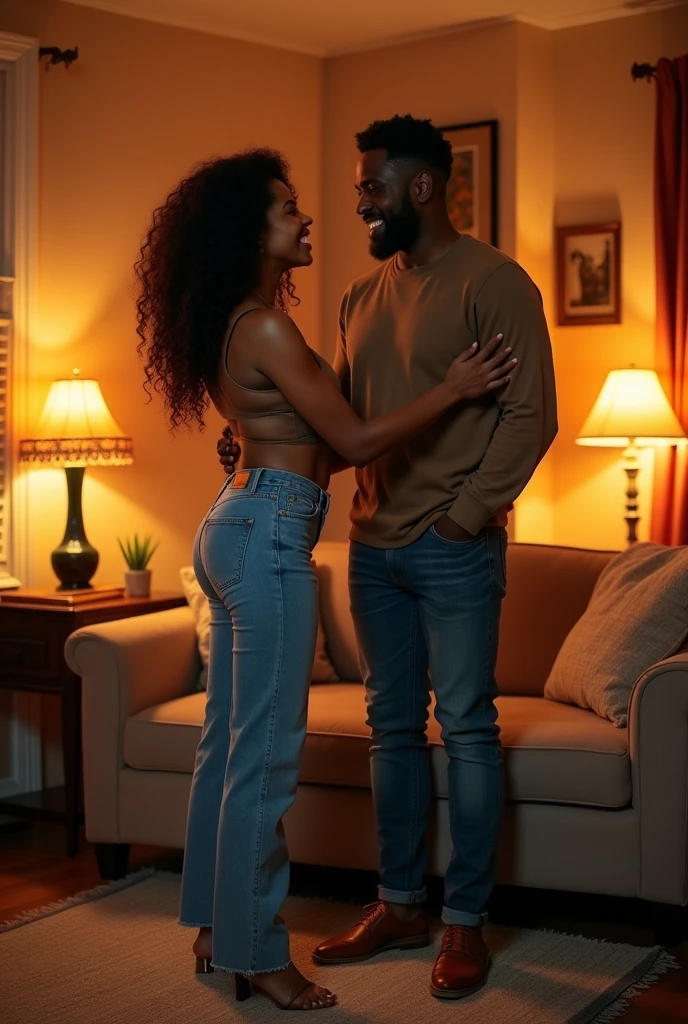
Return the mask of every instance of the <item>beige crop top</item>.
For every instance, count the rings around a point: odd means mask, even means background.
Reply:
[[[234,330],[242,317],[256,310],[250,309],[238,316],[228,331],[218,369],[218,378],[211,394],[212,402],[222,416],[237,423],[237,438],[255,443],[272,444],[319,444],[322,439],[298,413],[277,388],[263,389],[248,388],[240,384],[230,375],[227,365],[229,346]],[[340,388],[339,378],[328,362],[312,349],[312,354],[322,370]]]

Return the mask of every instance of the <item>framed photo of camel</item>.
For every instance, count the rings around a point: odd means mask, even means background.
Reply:
[[[621,322],[621,224],[616,222],[602,224],[556,227],[556,269],[558,312],[558,325],[563,326],[616,324]]]

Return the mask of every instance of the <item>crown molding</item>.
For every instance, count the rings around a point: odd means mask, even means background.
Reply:
[[[328,59],[408,44],[414,42],[518,22],[550,31],[559,31],[571,28],[685,6],[687,0],[627,0],[597,11],[569,15],[533,16],[519,13],[502,17],[463,22],[423,31],[352,44],[345,47],[307,47],[263,34],[247,33],[209,23],[201,17],[189,18],[140,13],[134,0],[122,4],[109,0],[64,0],[70,4],[100,10],[108,13],[230,39],[268,48],[284,50],[323,59]]]
[[[134,0],[127,4],[114,3],[109,0],[64,0],[64,2],[78,6],[100,10],[107,13],[168,26],[247,43],[271,49],[277,49],[319,58],[327,56],[325,50],[313,47],[297,46],[286,41],[271,37],[263,33],[259,35],[210,25],[201,18],[168,17],[149,13],[143,14],[136,8]]]
[[[615,4],[609,7],[598,10],[579,14],[563,15],[552,15],[539,17],[519,14],[514,17],[516,21],[552,31],[558,31],[590,24],[653,13],[657,11],[686,6],[686,0],[630,0],[630,2]]]
[[[411,44],[417,42],[488,29],[516,22],[521,18],[515,14],[501,17],[468,21],[404,35],[384,38],[340,48],[328,49],[323,55],[325,59],[329,59]]]
[[[564,16],[538,17],[522,14],[517,14],[494,18],[477,20],[450,25],[432,30],[393,37],[364,44],[328,50],[322,55],[327,59],[367,52],[465,32],[477,31],[512,23],[520,23],[554,32],[576,27],[650,13],[657,11],[686,6],[687,0],[648,0],[644,3],[639,0],[631,5],[617,5],[598,11],[584,14]]]

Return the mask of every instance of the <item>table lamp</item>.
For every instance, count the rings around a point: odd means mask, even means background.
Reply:
[[[639,470],[638,449],[642,447],[659,447],[684,443],[686,435],[663,390],[656,371],[632,367],[610,371],[601,391],[576,440],[578,445],[624,448],[623,461],[628,480],[626,495],[627,502],[625,519],[628,529],[627,541],[629,545],[637,540],[638,511],[636,482]]]
[[[82,486],[85,469],[87,465],[106,466],[126,465],[132,463],[132,439],[125,436],[109,412],[97,380],[79,378],[79,370],[75,369],[72,378],[53,381],[34,439],[20,440],[19,461],[64,466],[67,478],[68,500],[67,524],[62,542],[51,554],[52,568],[61,582],[58,590],[79,590],[91,587],[90,581],[98,565],[98,552],[86,539],[82,514]]]

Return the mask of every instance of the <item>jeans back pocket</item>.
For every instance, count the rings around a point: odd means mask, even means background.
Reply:
[[[200,548],[201,563],[209,580],[219,594],[241,581],[246,551],[254,519],[234,517],[214,517],[206,521],[201,537]]]

